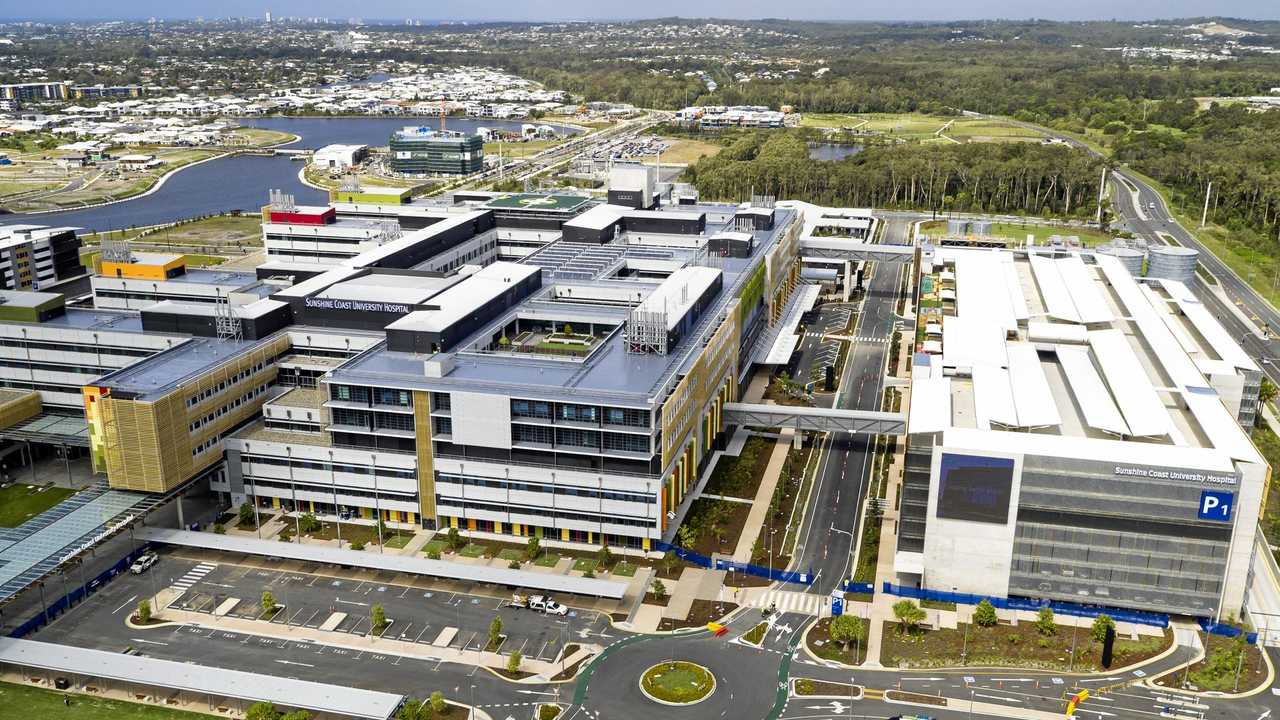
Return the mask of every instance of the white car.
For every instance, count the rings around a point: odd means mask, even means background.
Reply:
[[[139,557],[130,567],[131,574],[141,574],[151,568],[159,560],[156,554],[148,552]]]
[[[528,605],[530,609],[543,612],[547,614],[561,616],[566,615],[568,611],[567,607],[558,603],[547,597],[538,595],[530,598]]]

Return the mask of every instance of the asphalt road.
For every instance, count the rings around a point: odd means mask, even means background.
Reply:
[[[874,436],[831,433],[826,440],[817,479],[801,529],[792,567],[813,572],[818,577],[809,592],[827,595],[852,573],[853,555],[861,525],[861,510],[868,488]],[[887,342],[853,342],[834,400],[835,407],[879,411],[884,387],[884,371],[889,349]],[[874,263],[865,282],[866,290],[852,336],[888,340],[892,335],[897,318],[894,314],[900,287],[901,266]],[[895,218],[887,221],[886,242],[899,245],[908,242],[909,222]]]

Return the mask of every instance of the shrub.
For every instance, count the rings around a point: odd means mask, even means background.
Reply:
[[[1010,633],[1007,637],[1008,642],[1013,645],[1017,645],[1019,641],[1018,634]]]
[[[538,537],[530,537],[526,543],[526,547],[525,554],[528,560],[532,561],[537,559],[541,552],[540,541]]]
[[[375,632],[385,628],[388,624],[384,607],[380,604],[374,604],[371,609],[371,617],[372,627]]]
[[[261,606],[264,612],[268,614],[272,613],[277,607],[277,603],[272,593],[268,590],[264,590],[261,597]]]
[[[355,540],[350,543],[350,549],[359,551],[365,549],[366,545],[363,540]]]
[[[1115,625],[1114,620],[1105,614],[1099,614],[1095,619],[1091,628],[1091,635],[1094,641],[1101,643],[1105,641],[1108,628],[1114,629]]]
[[[441,560],[441,554],[439,550],[435,548],[432,548],[427,551],[427,558],[434,560]]]
[[[246,502],[241,504],[238,510],[238,523],[242,525],[249,525],[253,523],[255,518],[255,511],[253,507],[250,503]]]
[[[456,527],[450,527],[446,535],[446,540],[450,548],[455,551],[460,549],[465,546],[466,542],[461,536]]]
[[[522,656],[519,651],[515,651],[509,656],[506,664],[506,668],[509,673],[514,674],[519,672]]]
[[[213,533],[221,535],[225,534],[226,530],[224,525],[221,523],[215,523],[213,526]]]
[[[660,599],[666,596],[667,590],[664,583],[659,579],[654,579],[650,589],[654,596]]]
[[[438,714],[443,714],[447,709],[447,704],[441,691],[432,691],[430,698],[430,705],[433,711]]]
[[[502,619],[496,616],[491,621],[488,631],[489,644],[491,647],[497,645],[500,640],[503,627]]]
[[[305,533],[318,532],[322,527],[321,522],[317,519],[313,513],[308,512],[301,515],[299,519],[298,525],[301,532]]]
[[[508,567],[510,569],[519,569],[521,566],[521,561],[513,559],[509,562]]]
[[[607,545],[600,547],[596,554],[597,565],[602,568],[606,568],[612,565],[613,556]]]
[[[973,617],[973,621],[977,626],[987,628],[996,626],[998,623],[998,618],[995,607],[985,598],[976,606]]]
[[[908,632],[916,630],[921,622],[925,619],[925,612],[910,599],[904,599],[895,603],[892,608],[895,617],[899,623],[902,630]]]
[[[560,715],[561,711],[559,706],[552,704],[544,704],[539,707],[538,716],[538,720],[554,720]]]
[[[1056,626],[1054,614],[1051,608],[1046,606],[1041,608],[1038,613],[1038,617],[1035,624],[1038,632],[1043,636],[1052,636],[1056,634]]]
[[[146,624],[150,622],[151,618],[151,605],[149,600],[144,599],[139,602],[137,608],[137,613],[138,621],[142,624]]]

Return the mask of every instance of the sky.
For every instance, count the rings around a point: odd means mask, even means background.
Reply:
[[[260,17],[269,9],[276,17],[289,16],[379,19],[411,19],[427,21],[504,20],[520,21],[633,19],[671,16],[746,19],[773,17],[816,20],[906,20],[929,21],[977,19],[1134,20],[1209,16],[1280,20],[1280,2],[1269,0],[1075,0],[920,0],[904,4],[850,0],[683,0],[485,0],[364,0],[355,4],[347,0],[115,0],[107,4],[97,0],[59,0],[53,3],[32,3],[21,0],[0,0],[0,19],[92,19]]]

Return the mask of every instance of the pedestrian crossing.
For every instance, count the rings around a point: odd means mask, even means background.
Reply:
[[[757,596],[750,604],[752,607],[763,608],[773,607],[779,614],[786,613],[794,613],[817,616],[822,614],[827,599],[823,596],[801,592],[777,590],[772,590]]]
[[[209,573],[216,568],[216,564],[205,563],[203,562],[193,568],[173,583],[172,587],[177,590],[184,592],[201,580]]]
[[[852,339],[856,342],[865,343],[875,343],[886,344],[890,342],[889,338],[880,337],[856,336]]]

